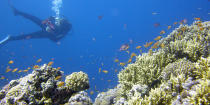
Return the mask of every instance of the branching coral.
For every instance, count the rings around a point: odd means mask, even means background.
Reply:
[[[168,83],[164,83],[166,84],[160,84],[162,85],[158,88],[151,89],[148,96],[143,97],[145,98],[141,97],[137,97],[136,99],[134,98],[131,100],[129,100],[129,104],[132,105],[166,105],[171,104],[171,101],[173,97],[172,94],[172,90]]]
[[[203,25],[207,27],[201,27],[205,29],[204,30],[200,30],[200,27],[196,25],[196,21],[193,26],[185,26],[181,25],[178,29],[175,30],[169,35],[165,38],[160,41],[160,45],[161,44],[163,43],[166,47],[165,46],[164,51],[168,53],[175,54],[176,56],[176,58],[181,58],[186,57],[191,61],[196,62],[201,56],[201,55],[205,56],[205,57],[209,55],[210,49],[210,34],[209,25]],[[202,23],[205,24],[209,24],[209,22],[205,22],[207,23]]]
[[[136,58],[136,62],[132,64],[130,64],[123,70],[118,74],[120,84],[122,84],[124,88],[125,91],[127,91],[131,89],[133,85],[138,84],[145,84],[151,87],[154,87],[158,82],[159,81],[158,78],[160,76],[163,69],[166,65],[174,60],[174,56],[170,54],[168,54],[164,53],[162,50],[158,52],[153,54],[152,56],[148,56],[147,54],[142,54],[144,55],[139,56]]]
[[[210,81],[206,79],[207,80],[203,80],[199,82],[201,83],[195,87],[196,89],[196,94],[193,94],[193,96],[188,98],[190,98],[190,100],[191,104],[195,104],[196,105],[196,104],[203,105],[209,105],[210,103],[210,92],[209,94],[210,90]]]
[[[189,61],[185,58],[181,59],[180,59],[175,62],[171,63],[166,66],[161,74],[161,77],[159,77],[165,80],[169,80],[171,76],[171,75],[176,76],[178,76],[182,74],[185,74],[185,78],[192,77],[196,77],[194,76],[198,74],[194,73],[196,70],[195,66],[194,65],[191,61]]]
[[[119,81],[122,85],[124,90],[122,94],[128,100],[125,100],[131,104],[137,105],[140,104],[190,104],[202,104],[206,105],[210,102],[205,100],[210,100],[209,90],[210,68],[210,22],[205,22],[195,21],[192,26],[184,25],[180,25],[180,27],[174,30],[171,34],[159,41],[159,46],[164,43],[164,47],[162,47],[154,53],[146,54],[137,57],[135,62],[132,64],[130,64],[123,70],[118,74]],[[131,89],[134,85],[147,85],[149,90],[150,90],[149,94],[145,94],[148,96],[130,96],[127,94]],[[192,87],[198,87],[195,89]],[[195,96],[191,95],[195,93]]]
[[[207,57],[209,58],[205,58],[201,57],[200,61],[199,59],[198,61],[195,65],[195,66],[197,70],[198,71],[193,71],[199,76],[196,78],[200,78],[205,79],[205,78],[210,79],[210,56]]]

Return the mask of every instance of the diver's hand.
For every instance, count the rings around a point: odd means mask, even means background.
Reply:
[[[7,44],[10,39],[10,35],[7,36],[7,37],[0,41],[0,47],[6,44],[6,42]]]

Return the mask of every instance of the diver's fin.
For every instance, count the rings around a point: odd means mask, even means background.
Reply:
[[[8,3],[13,12],[15,16],[17,16],[19,12],[11,3],[10,0],[8,0]]]
[[[8,44],[8,42],[10,38],[10,36],[7,36],[7,37],[0,41],[0,47],[4,46],[7,42]]]

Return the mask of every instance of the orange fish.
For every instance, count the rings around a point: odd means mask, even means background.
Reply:
[[[160,40],[162,37],[161,36],[157,36],[154,40]]]
[[[115,59],[114,62],[119,62],[119,59]]]
[[[122,63],[121,61],[120,66],[125,66],[125,63]]]
[[[7,63],[12,64],[15,62],[11,60]]]
[[[158,48],[158,46],[159,42],[157,42],[150,48],[156,48],[154,49]]]
[[[18,69],[19,68],[15,68],[12,72],[16,72]]]
[[[203,30],[205,29],[202,27],[200,27],[201,32]]]
[[[1,80],[6,78],[3,76],[2,75],[0,79],[1,79]]]
[[[146,48],[152,45],[153,43],[154,42],[150,42],[148,43],[147,43],[143,46]]]
[[[175,25],[178,23],[176,22],[172,23]]]
[[[132,61],[131,57],[128,61],[128,63],[131,63]]]
[[[201,20],[201,18],[193,18],[196,20]]]
[[[59,87],[63,86],[65,83],[64,82],[60,82],[56,85]]]
[[[42,61],[41,57],[40,60],[39,58],[36,62],[38,63]]]
[[[101,71],[104,72],[106,74],[109,72],[106,70]]]
[[[200,27],[204,26],[200,23],[196,25],[200,26],[198,27]]]
[[[51,65],[55,62],[52,62],[52,61],[48,63],[48,66],[53,66]]]
[[[35,69],[40,67],[38,65],[34,65],[33,68],[35,68]]]
[[[197,21],[196,23],[201,23],[201,21]]]
[[[58,76],[54,79],[57,80],[58,80],[62,78],[62,76]]]
[[[129,45],[128,44],[124,44],[120,47],[120,51],[124,51],[128,49],[129,47]]]
[[[134,53],[132,53],[130,57],[131,59],[135,56],[137,55]]]
[[[168,29],[168,30],[172,28],[171,27],[169,24]]]
[[[165,34],[165,31],[163,30],[159,33],[161,34]]]
[[[28,72],[28,69],[24,70],[22,71],[24,72]],[[19,72],[19,71],[18,70],[18,72]]]
[[[140,49],[141,47],[142,46],[137,46],[136,49]]]
[[[61,68],[62,67],[57,67],[57,70],[60,70]]]
[[[6,71],[7,72],[11,71],[11,69],[9,68],[7,68]]]

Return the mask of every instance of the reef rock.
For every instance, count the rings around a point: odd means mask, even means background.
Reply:
[[[70,82],[71,81],[74,81],[74,84],[68,85],[70,83],[67,81],[66,83],[61,81],[61,77],[63,76],[63,72],[57,69],[52,67],[45,64],[42,66],[34,69],[32,73],[27,75],[26,76],[19,79],[10,81],[10,83],[3,87],[3,88],[0,92],[0,104],[3,105],[7,105],[16,104],[21,105],[25,104],[34,105],[45,105],[43,104],[51,105],[55,105],[64,104],[69,102],[69,100],[76,99],[81,99],[79,98],[73,98],[73,96],[72,95],[77,93],[78,92],[89,88],[89,80],[87,74],[86,74],[82,72],[74,73],[68,76],[67,76],[66,80],[68,80],[69,80],[69,76],[74,78],[70,78]],[[86,100],[80,100],[91,103],[90,99],[87,96]],[[77,75],[75,79],[74,74],[78,74]],[[82,99],[85,97],[84,93]],[[78,93],[81,94],[83,93]]]
[[[92,102],[90,98],[86,92],[82,91],[81,91],[77,93],[73,95],[72,95],[68,102],[69,103],[64,104],[67,105],[92,105]]]

